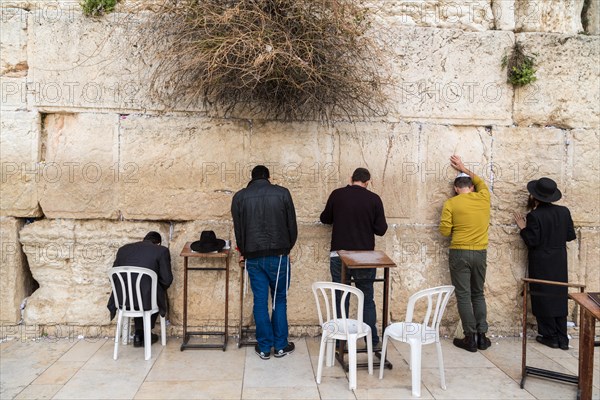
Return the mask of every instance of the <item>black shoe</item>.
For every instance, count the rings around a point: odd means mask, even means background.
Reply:
[[[283,357],[294,352],[295,348],[295,346],[293,342],[289,342],[287,346],[284,349],[276,350],[274,354],[274,357],[279,358]]]
[[[569,344],[568,340],[565,342],[564,342],[560,340],[558,342],[560,350],[569,350]]]
[[[537,342],[547,346],[554,349],[559,348],[559,345],[557,339],[554,339],[546,338],[540,335],[536,336],[536,338]],[[567,348],[568,350],[568,346],[567,344]]]
[[[261,359],[266,360],[270,359],[270,352],[262,352],[259,347],[258,343],[256,346],[255,344],[255,352]]]
[[[475,334],[465,334],[465,337],[462,339],[455,338],[452,343],[457,347],[461,348],[470,352],[477,352],[477,342],[475,338]]]
[[[491,346],[491,342],[489,338],[487,338],[485,333],[477,333],[477,348],[480,350],[485,350]]]
[[[144,345],[144,338],[143,334],[136,334],[134,335],[133,346],[136,347],[143,347]],[[153,333],[151,335],[151,344],[157,343],[158,339],[158,335]]]

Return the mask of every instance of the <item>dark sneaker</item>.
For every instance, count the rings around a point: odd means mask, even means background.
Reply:
[[[255,352],[261,359],[266,360],[270,359],[270,352],[265,352],[261,351],[258,344],[256,345],[255,346]]]
[[[143,347],[144,345],[144,338],[143,334],[136,334],[134,335],[133,346],[136,347]],[[153,333],[151,335],[151,344],[157,343],[158,339],[158,335]]]
[[[283,357],[294,352],[295,348],[295,346],[293,342],[289,342],[287,346],[283,349],[282,349],[275,351],[274,356],[274,357],[279,358]]]
[[[537,342],[547,346],[554,349],[559,348],[559,345],[557,340],[556,339],[546,338],[540,335],[536,336],[536,338]],[[567,344],[567,348],[568,350],[568,346]]]
[[[485,350],[491,346],[491,342],[489,338],[487,338],[485,333],[477,333],[477,348],[480,350]]]
[[[465,337],[462,339],[455,338],[452,343],[457,347],[461,348],[470,352],[477,352],[477,343],[474,334],[465,334]]]

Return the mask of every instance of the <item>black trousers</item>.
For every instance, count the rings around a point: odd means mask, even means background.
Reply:
[[[135,317],[134,320],[135,330],[135,334],[137,334],[142,335],[144,331],[143,321],[143,317]],[[151,315],[150,326],[151,329],[153,329],[160,313],[158,312],[156,313]]]
[[[558,341],[559,344],[568,344],[569,340],[567,334],[567,320],[566,315],[562,317],[536,317],[538,326],[538,333],[544,337],[549,339]]]

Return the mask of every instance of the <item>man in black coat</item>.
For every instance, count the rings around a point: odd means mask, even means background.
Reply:
[[[258,343],[255,347],[255,353],[263,360],[270,359],[271,348],[275,350],[274,357],[281,358],[294,351],[296,345],[288,340],[289,330],[287,316],[287,293],[290,283],[290,265],[289,254],[296,242],[298,233],[295,209],[289,190],[281,186],[271,184],[269,169],[262,165],[256,165],[251,172],[252,179],[247,186],[236,193],[232,200],[231,210],[237,246],[249,277],[254,299],[253,313],[256,325],[256,338]],[[269,317],[268,302],[270,292],[272,299],[272,313]]]
[[[128,244],[121,247],[117,252],[113,267],[126,266],[144,267],[156,272],[158,278],[157,295],[157,302],[161,316],[165,316],[168,309],[168,305],[166,291],[173,281],[173,277],[171,267],[170,252],[167,248],[161,245],[162,240],[161,236],[158,232],[152,231],[145,236],[143,241]],[[134,347],[142,347],[144,335],[143,324],[143,318],[138,317],[133,319],[135,326]],[[142,299],[146,309],[151,305],[151,289],[149,280],[143,279],[141,284],[142,294]],[[107,306],[111,313],[111,319],[113,319],[116,313],[116,308],[114,302],[113,294],[112,293]],[[158,313],[151,315],[151,322],[150,327],[153,328],[158,317]],[[158,335],[152,334],[152,344],[158,340]]]
[[[567,252],[566,242],[576,239],[573,223],[569,209],[563,206],[550,204],[560,199],[562,195],[553,179],[545,178],[528,182],[527,188],[530,194],[527,209],[531,209],[526,218],[518,212],[514,213],[515,220],[520,230],[520,234],[528,249],[528,266],[529,278],[561,282],[568,282]],[[539,336],[535,339],[546,346],[568,350],[568,340],[566,322],[567,312],[567,287],[531,283],[531,293],[532,311],[537,320]]]

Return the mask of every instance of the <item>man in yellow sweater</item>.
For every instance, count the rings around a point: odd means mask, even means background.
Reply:
[[[451,236],[451,241],[449,253],[449,266],[452,283],[455,287],[458,311],[461,319],[465,337],[462,339],[454,338],[454,345],[471,352],[487,349],[491,344],[490,340],[485,336],[488,329],[486,305],[484,295],[488,238],[488,229],[490,218],[490,193],[485,181],[465,167],[460,157],[453,154],[450,159],[451,164],[459,173],[454,182],[454,190],[457,195],[444,202],[439,229],[444,236]]]

